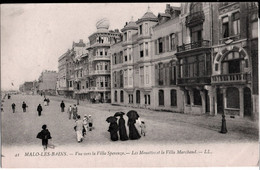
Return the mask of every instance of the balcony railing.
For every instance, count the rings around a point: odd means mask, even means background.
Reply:
[[[111,89],[111,87],[89,87],[88,90],[91,91],[110,91]]]
[[[101,60],[110,60],[110,56],[104,56],[106,55],[102,56],[98,55],[99,56],[93,56],[92,60],[96,61]]]
[[[192,13],[186,17],[186,25],[187,27],[194,26],[198,24],[200,24],[204,22],[205,18],[204,12],[203,11],[200,11]]]
[[[219,83],[248,83],[246,82],[251,81],[251,75],[248,73],[235,73],[231,74],[225,74],[212,76],[211,79],[212,83],[216,84]]]
[[[193,42],[188,44],[184,44],[180,46],[177,47],[177,52],[182,52],[194,49],[201,48],[209,48],[210,46],[210,44],[208,40],[201,40],[203,41]]]
[[[91,71],[90,70],[89,75],[97,75],[102,74],[100,75],[105,74],[110,74],[110,70],[93,70],[95,71]]]
[[[221,41],[219,43],[221,44],[230,43],[234,41],[237,41],[241,39],[241,38],[240,34],[236,35],[235,35],[220,39],[219,41]],[[229,40],[230,42],[228,42]]]
[[[211,83],[211,79],[210,76],[207,76],[203,77],[197,77],[183,78],[179,78],[178,81],[178,85],[184,85],[199,84],[209,84]]]

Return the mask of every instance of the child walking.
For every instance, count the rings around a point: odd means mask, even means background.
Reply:
[[[141,126],[140,124],[141,130],[141,135],[145,136],[146,132],[146,126],[144,121],[141,121]]]
[[[43,130],[42,131],[38,133],[37,138],[41,139],[42,141],[42,143],[44,151],[47,150],[48,144],[48,139],[51,139],[52,138],[50,133],[47,128],[47,125],[44,124],[42,127]]]

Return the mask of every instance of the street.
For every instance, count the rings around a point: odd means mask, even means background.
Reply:
[[[52,137],[52,142],[57,146],[72,144],[78,145],[91,144],[105,144],[112,143],[108,130],[109,123],[106,122],[106,118],[113,115],[118,111],[122,111],[126,113],[133,109],[137,111],[142,121],[145,121],[147,130],[146,136],[134,141],[117,141],[116,143],[128,144],[133,143],[154,143],[158,142],[181,143],[197,143],[228,142],[254,142],[258,140],[258,124],[245,118],[245,119],[238,118],[234,119],[227,117],[226,118],[228,134],[222,134],[218,132],[221,128],[221,115],[215,116],[216,117],[203,115],[199,116],[168,112],[163,112],[125,107],[113,106],[109,104],[92,104],[80,101],[80,105],[78,107],[78,111],[82,119],[85,114],[92,115],[94,122],[94,130],[86,133],[87,134],[82,144],[78,144],[76,140],[76,134],[73,128],[76,122],[73,119],[69,120],[67,110],[68,106],[76,103],[76,101],[71,99],[64,99],[65,106],[65,112],[62,113],[59,106],[62,98],[54,96],[46,96],[50,98],[50,106],[43,106],[43,96],[35,95],[13,95],[9,100],[5,99],[4,104],[4,111],[2,114],[2,142],[4,146],[13,146],[40,145],[40,140],[36,138],[37,133],[40,131],[43,124],[47,124],[47,127],[51,133]],[[38,104],[42,104],[43,109],[42,116],[39,117],[36,109]],[[23,114],[21,106],[24,100],[28,106],[27,112]],[[16,112],[12,113],[11,105],[14,101],[16,105]],[[140,133],[140,130],[139,124],[135,124]],[[127,117],[125,114],[124,118],[127,123]]]

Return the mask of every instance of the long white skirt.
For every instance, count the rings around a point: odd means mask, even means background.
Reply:
[[[78,131],[76,131],[77,137],[77,141],[80,142],[83,137],[82,134],[82,130]]]

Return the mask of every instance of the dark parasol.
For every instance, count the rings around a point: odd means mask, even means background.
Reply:
[[[137,120],[139,117],[138,113],[134,110],[130,110],[127,114],[128,118],[131,119]]]
[[[116,122],[117,120],[117,118],[113,116],[108,117],[106,120],[108,123]]]
[[[125,113],[123,112],[116,112],[114,115],[115,117],[123,115],[125,115]]]

